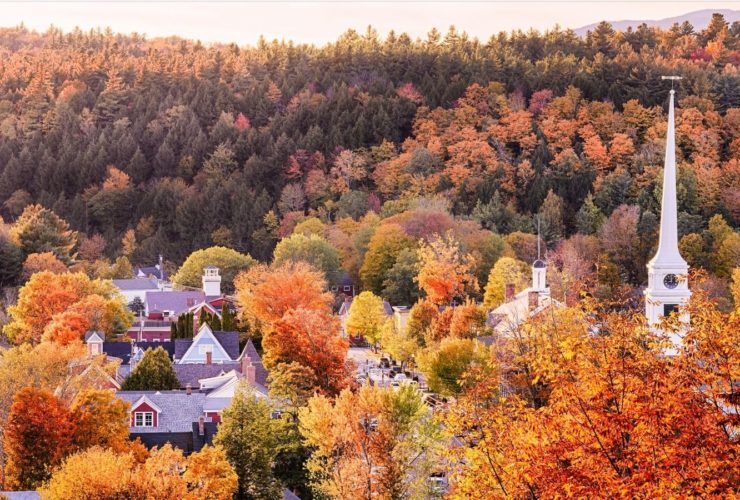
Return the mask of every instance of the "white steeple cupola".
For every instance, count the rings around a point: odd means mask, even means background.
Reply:
[[[547,287],[546,279],[547,265],[545,261],[541,259],[541,254],[540,249],[541,245],[540,230],[540,222],[538,217],[537,224],[537,258],[532,265],[532,283],[531,290],[541,293],[549,293],[549,289]]]
[[[542,260],[538,259],[533,262],[532,268],[532,290],[539,292],[544,292],[548,291],[546,284],[546,274],[547,264]]]
[[[654,326],[672,312],[677,311],[688,302],[691,295],[688,285],[688,265],[680,254],[678,246],[676,180],[676,159],[674,98],[675,92],[672,88],[670,95],[662,194],[660,234],[657,253],[647,265],[648,275],[648,285],[644,293],[646,301],[646,315],[649,325]],[[689,318],[687,312],[681,312],[680,317],[682,322],[688,324]],[[681,342],[678,337],[673,342]]]
[[[221,278],[218,267],[210,265],[204,268],[204,273],[202,277],[203,291],[206,296],[221,296]]]

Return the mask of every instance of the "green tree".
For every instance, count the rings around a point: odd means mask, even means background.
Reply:
[[[563,200],[550,189],[539,211],[538,216],[540,225],[541,236],[548,246],[561,239],[565,236],[565,231],[563,219]]]
[[[582,234],[589,235],[597,233],[605,221],[605,216],[594,202],[592,194],[589,193],[576,215],[576,229]]]
[[[209,265],[218,267],[222,278],[221,285],[222,293],[233,293],[234,289],[233,281],[238,273],[251,267],[256,261],[249,255],[240,253],[232,249],[218,246],[195,251],[190,254],[172,278],[174,284],[201,289],[202,285],[203,269]]]
[[[22,250],[10,240],[5,238],[0,233],[0,287],[12,286],[18,283],[21,275],[24,258]]]
[[[376,230],[371,239],[360,270],[360,274],[363,286],[376,294],[381,294],[389,271],[394,265],[399,254],[404,249],[414,247],[414,240],[406,234],[404,230],[398,224],[383,224]]]
[[[26,255],[33,253],[53,252],[57,257],[66,264],[70,264],[74,258],[73,250],[77,242],[77,233],[69,228],[68,223],[59,217],[52,211],[39,205],[29,205],[24,210],[20,217],[10,229],[10,235],[13,242],[19,246]]]
[[[133,390],[137,391],[148,390],[154,391],[159,390],[170,390],[179,388],[180,385],[167,352],[161,346],[154,349],[147,349],[142,358],[123,382],[121,386],[123,390]]]
[[[418,254],[413,248],[404,248],[398,254],[395,262],[387,273],[383,283],[382,296],[388,300],[391,304],[400,305],[408,305],[416,303],[420,296],[420,291],[417,283],[414,278],[418,275]]]
[[[265,400],[257,398],[249,386],[241,384],[237,389],[230,405],[224,410],[218,432],[214,440],[214,444],[222,447],[228,460],[238,475],[238,487],[237,498],[261,500],[268,500],[280,497],[280,487],[274,476],[272,468],[277,456],[279,439],[271,417],[271,408]]]
[[[296,262],[301,261],[307,263],[316,269],[323,272],[329,283],[337,283],[340,265],[339,255],[336,249],[324,238],[315,234],[307,236],[299,233],[294,234],[280,241],[275,248],[273,261],[274,265],[279,266],[287,262]]]
[[[419,366],[426,377],[430,390],[443,395],[450,396],[461,393],[466,385],[464,375],[474,368],[490,369],[490,353],[484,345],[476,340],[447,337],[442,340],[439,346],[429,347],[419,355]]]

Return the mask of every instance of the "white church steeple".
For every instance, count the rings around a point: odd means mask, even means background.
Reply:
[[[645,291],[647,320],[650,325],[656,325],[665,316],[685,305],[691,294],[688,285],[688,266],[685,260],[681,257],[678,246],[676,184],[675,125],[674,100],[675,91],[671,88],[670,95],[662,193],[660,235],[657,253],[648,264],[648,286]],[[682,312],[681,320],[688,323],[688,315]],[[666,77],[666,79],[678,79],[678,77]]]
[[[532,265],[532,290],[542,293],[546,293],[549,292],[546,285],[546,278],[547,264],[541,259],[540,246],[541,239],[540,236],[540,222],[538,217],[537,222],[537,258]]]

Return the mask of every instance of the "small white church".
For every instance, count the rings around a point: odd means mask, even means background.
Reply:
[[[676,159],[674,101],[675,92],[672,88],[670,94],[662,193],[660,233],[658,249],[655,255],[647,265],[648,275],[648,285],[644,292],[646,317],[649,325],[654,328],[667,316],[674,312],[678,312],[681,321],[687,325],[689,321],[688,313],[683,310],[691,295],[688,280],[688,264],[680,254],[678,245],[676,182]],[[680,343],[680,338],[675,338],[673,342]]]

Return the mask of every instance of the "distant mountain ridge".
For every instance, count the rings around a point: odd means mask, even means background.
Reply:
[[[682,23],[687,20],[696,30],[700,30],[706,27],[709,23],[713,14],[718,13],[722,14],[727,22],[732,23],[736,21],[740,21],[740,10],[726,9],[703,9],[672,17],[655,20],[630,20],[608,21],[616,31],[625,31],[628,27],[637,28],[640,24],[644,23],[651,27],[659,27],[663,29],[669,28],[675,23]],[[599,23],[593,23],[574,30],[577,35],[581,36],[585,36],[588,31],[593,31]]]

